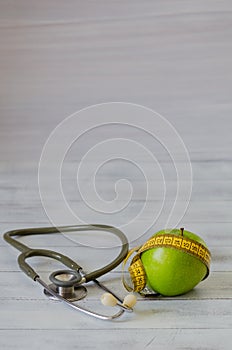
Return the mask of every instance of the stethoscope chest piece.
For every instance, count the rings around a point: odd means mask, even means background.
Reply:
[[[80,282],[82,278],[78,271],[71,270],[60,270],[53,272],[49,277],[50,281],[52,282],[49,286],[49,288],[67,300],[71,302],[77,301],[83,299],[87,294],[87,289],[83,286],[78,285]],[[49,292],[48,290],[44,289],[44,293],[48,298],[52,300],[59,301],[59,299],[50,293]]]

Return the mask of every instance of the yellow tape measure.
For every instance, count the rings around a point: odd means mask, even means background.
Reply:
[[[146,274],[140,257],[143,252],[150,249],[160,247],[166,247],[175,249],[180,250],[195,257],[203,262],[207,268],[207,273],[204,279],[208,276],[209,272],[210,263],[211,255],[208,249],[202,244],[184,236],[171,234],[160,234],[150,239],[143,245],[130,251],[127,257],[124,262],[124,266],[125,265],[130,256],[136,251],[137,253],[132,260],[129,269],[128,268],[134,288],[131,288],[123,278],[123,283],[126,289],[130,291],[140,292],[145,288],[146,284]]]

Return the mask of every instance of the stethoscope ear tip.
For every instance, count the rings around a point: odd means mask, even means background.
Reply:
[[[137,301],[137,299],[135,295],[133,294],[129,294],[125,296],[123,303],[123,305],[127,307],[132,309],[135,305]]]
[[[101,297],[101,301],[104,306],[112,306],[110,307],[116,306],[118,301],[117,300],[111,293],[104,293]]]
[[[123,301],[123,303],[119,303],[117,299],[110,293],[104,293],[101,297],[101,301],[104,306],[110,306],[112,307],[117,305],[125,310],[126,309],[130,310],[133,308],[137,301],[137,299],[135,295],[131,294],[126,295]]]

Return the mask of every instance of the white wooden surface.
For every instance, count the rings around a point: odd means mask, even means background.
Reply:
[[[232,109],[231,96],[232,86],[231,63],[232,8],[231,1],[113,1],[14,1],[0,2],[0,188],[0,224],[2,233],[13,228],[49,225],[48,220],[41,205],[37,181],[38,163],[42,148],[51,131],[68,115],[84,107],[101,102],[122,101],[144,105],[157,111],[170,121],[180,134],[190,154],[193,171],[193,191],[190,205],[182,223],[187,228],[202,235],[207,242],[213,257],[211,275],[193,291],[181,297],[155,300],[139,300],[134,314],[110,323],[102,322],[77,313],[59,304],[48,301],[37,286],[20,271],[16,263],[17,252],[0,240],[0,349],[55,349],[72,348],[91,349],[110,348],[203,349],[231,349],[232,307],[232,166],[231,147]],[[116,251],[111,248],[107,249],[79,248],[63,237],[55,237],[51,240],[40,237],[28,238],[27,242],[37,247],[49,247],[59,249],[80,261],[89,270],[96,266],[102,266]],[[115,174],[131,177],[138,189],[127,216],[133,215],[144,199],[141,180],[130,168],[124,167],[119,163],[101,174],[98,184],[99,193],[107,198],[113,188]],[[124,295],[119,268],[102,279],[105,283]],[[153,150],[166,174],[171,192],[175,186],[175,178],[168,168],[168,161],[162,152]],[[91,286],[89,296],[82,304],[102,311],[98,299],[101,293]],[[57,265],[47,261],[36,260],[35,264],[45,277]],[[66,188],[68,198],[81,209],[82,203],[72,190],[67,177]],[[137,224],[137,230],[142,233],[147,217]],[[161,197],[153,198],[155,208],[159,204]],[[160,181],[154,177],[154,185],[159,189]],[[162,216],[164,220],[169,211],[167,207]],[[90,223],[96,220],[93,213],[89,218]],[[76,162],[71,158],[67,164],[71,166]],[[153,227],[148,234],[162,227]],[[128,217],[122,215],[116,222]],[[89,215],[83,208],[83,215]]]

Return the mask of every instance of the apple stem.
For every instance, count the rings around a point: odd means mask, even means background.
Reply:
[[[180,228],[181,236],[185,235],[184,234],[184,228]]]

